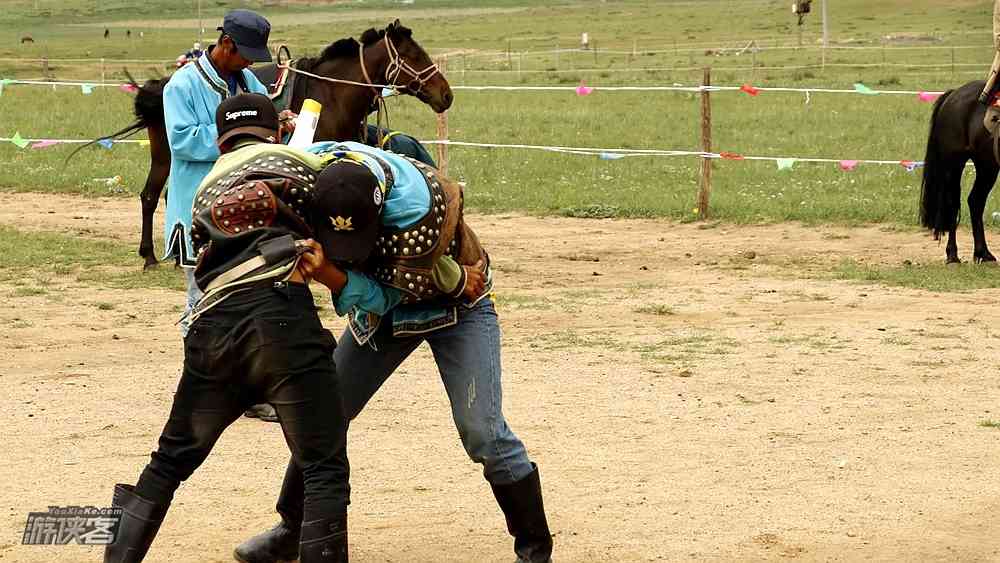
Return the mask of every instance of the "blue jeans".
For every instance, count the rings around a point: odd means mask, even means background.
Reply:
[[[460,306],[457,324],[419,336],[397,337],[392,336],[391,316],[387,316],[369,343],[359,346],[348,331],[344,333],[334,354],[346,415],[353,420],[399,365],[424,341],[429,344],[450,401],[453,418],[466,451],[472,460],[484,465],[484,475],[491,484],[501,485],[519,481],[533,471],[524,446],[509,428],[502,412],[500,333],[497,315],[492,300],[486,298],[470,309]]]
[[[201,298],[203,293],[198,287],[195,281],[194,268],[184,267],[183,269],[185,273],[186,281],[186,301],[184,314],[186,315],[191,311]],[[190,322],[185,318],[179,323],[182,338],[186,338],[190,328]]]
[[[534,471],[524,446],[507,425],[501,407],[500,331],[494,306],[490,299],[484,299],[471,309],[460,307],[456,326],[439,329],[422,336],[393,337],[391,317],[385,319],[370,342],[376,349],[369,344],[360,347],[349,332],[344,333],[334,353],[340,391],[344,401],[344,415],[349,419],[355,418],[375,393],[395,370],[422,342],[427,341],[431,348],[450,401],[453,418],[466,451],[473,461],[483,464],[485,478],[493,485],[504,485],[522,480]],[[291,522],[301,521],[303,490],[302,471],[290,460],[277,504],[277,511]]]

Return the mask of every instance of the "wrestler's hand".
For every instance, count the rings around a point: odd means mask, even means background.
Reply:
[[[300,252],[300,259],[297,268],[298,274],[307,282],[316,277],[318,272],[322,269],[325,259],[322,247],[319,243],[312,239],[296,240],[296,245]]]
[[[485,263],[481,258],[474,266],[462,266],[466,274],[466,282],[463,291],[463,295],[471,301],[478,299],[482,295],[485,290],[486,280],[486,276],[483,270]]]
[[[294,132],[296,124],[295,119],[299,116],[290,110],[286,109],[281,111],[279,114],[279,121],[282,131],[290,134]]]
[[[297,244],[302,251],[301,258],[297,267],[297,273],[305,278],[306,282],[314,280],[326,286],[334,293],[339,293],[347,283],[347,275],[344,271],[328,260],[326,258],[321,245],[313,239],[297,240]]]

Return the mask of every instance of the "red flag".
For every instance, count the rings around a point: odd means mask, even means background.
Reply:
[[[727,152],[720,152],[720,158],[728,160],[744,160],[744,156],[737,153]]]
[[[740,87],[740,91],[741,91],[751,96],[755,97],[759,95],[760,91],[758,88],[756,88],[749,84],[745,84]]]

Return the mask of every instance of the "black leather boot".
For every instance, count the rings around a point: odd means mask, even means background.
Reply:
[[[298,559],[301,534],[301,524],[303,515],[304,489],[302,474],[294,464],[290,462],[283,481],[277,504],[277,510],[283,520],[273,528],[253,537],[240,544],[234,551],[234,558],[241,563],[281,563]]]
[[[348,563],[348,550],[347,517],[346,513],[338,517],[302,523],[302,536],[299,549],[300,557],[299,563]]]
[[[241,563],[281,563],[292,562],[298,559],[301,530],[300,524],[291,522],[283,516],[282,521],[271,529],[253,537],[240,544],[234,551],[234,558]]]
[[[169,506],[155,503],[137,495],[132,485],[116,484],[114,491],[112,506],[122,508],[123,512],[115,542],[105,548],[104,563],[138,563],[142,561],[155,537]]]
[[[533,463],[534,471],[523,479],[514,483],[502,485],[491,485],[496,499],[505,516],[509,533],[515,538],[514,549],[518,563],[550,563],[553,545],[544,510],[538,469]]]

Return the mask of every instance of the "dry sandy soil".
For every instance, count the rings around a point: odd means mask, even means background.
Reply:
[[[790,267],[822,269],[846,257],[884,264],[943,259],[943,250],[923,235],[870,228],[805,228],[794,225],[702,228],[663,221],[580,220],[497,215],[471,217],[499,267],[499,311],[504,331],[505,413],[540,468],[558,561],[759,560],[1000,561],[999,431],[979,423],[1000,416],[998,291],[944,294],[801,277]],[[179,292],[110,290],[67,282],[40,296],[19,297],[10,285],[0,287],[10,306],[0,309],[0,377],[4,387],[0,498],[0,561],[98,561],[98,550],[79,546],[37,547],[19,545],[26,514],[53,505],[109,505],[114,482],[134,482],[164,423],[181,362],[182,345],[173,323],[183,296]],[[511,543],[488,487],[460,446],[430,354],[422,348],[388,383],[351,428],[353,503],[351,513],[352,561],[511,561]],[[228,430],[202,469],[181,488],[148,560],[180,562],[229,561],[233,545],[274,522],[273,505],[287,453],[277,426],[243,418]],[[86,222],[123,226],[122,244],[134,244],[137,201],[72,199],[69,206],[47,196],[9,194],[0,212],[0,224],[95,236]],[[335,332],[343,325],[324,312]]]

